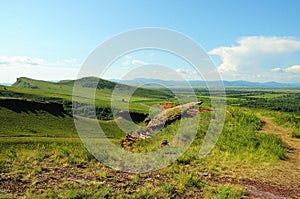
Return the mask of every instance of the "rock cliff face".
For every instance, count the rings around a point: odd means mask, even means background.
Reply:
[[[159,131],[164,127],[174,122],[179,119],[193,117],[200,113],[199,108],[199,106],[204,102],[200,101],[198,102],[193,102],[181,105],[166,109],[161,112],[153,117],[153,118],[148,124],[145,128],[142,128],[134,132],[130,132],[126,137],[125,139],[121,141],[120,145],[127,150],[132,151],[133,147],[132,148],[133,143],[140,139],[144,139],[149,138]]]
[[[44,111],[45,111],[53,115],[58,116],[64,117],[65,114],[67,114],[64,109],[62,104],[57,103],[53,102],[38,102],[26,100],[18,99],[1,99],[0,102],[0,108],[3,107],[7,108],[15,112],[19,113],[24,112],[26,113],[31,112],[35,113],[41,110]]]

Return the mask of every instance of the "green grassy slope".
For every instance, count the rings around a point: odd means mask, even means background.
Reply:
[[[62,105],[57,103],[38,102],[26,100],[16,99],[0,99],[0,137],[22,137],[26,136],[31,137],[78,137],[77,133],[72,116],[67,113],[64,110]],[[120,139],[124,137],[125,133],[119,129],[114,121],[99,121],[102,128],[105,132],[109,138]]]
[[[72,137],[77,136],[76,130],[74,125],[73,118],[64,111],[62,105],[55,103],[42,103],[31,101],[22,100],[14,99],[0,99],[0,119],[1,123],[0,128],[0,136],[39,136],[62,137]]]
[[[38,101],[48,101],[61,103],[65,102],[69,105],[72,100],[72,94],[73,90],[74,80],[64,80],[56,83],[38,80],[28,79],[30,78],[20,77],[11,87],[5,86],[0,86],[0,97],[8,97],[19,98],[32,99]],[[83,96],[76,99],[80,102],[86,103],[90,101],[87,96],[90,96],[94,91],[93,87],[98,81],[96,94],[95,99],[95,105],[99,107],[111,107],[111,99],[112,91],[117,83],[112,82],[98,78],[94,77],[87,77],[79,80],[79,82],[82,87],[80,95]],[[130,107],[132,111],[141,112],[148,112],[148,107],[144,105],[149,103],[151,100],[150,104],[162,102],[168,100],[175,101],[173,94],[161,91],[142,88],[137,88],[134,93],[130,100]],[[119,84],[120,88],[124,90],[128,90],[133,87],[127,85]]]
[[[229,107],[229,110],[233,113],[235,117],[226,116],[226,121],[222,132],[215,147],[212,152],[212,154],[217,154],[216,158],[220,161],[228,160],[233,161],[237,164],[251,164],[249,165],[258,164],[262,162],[268,162],[281,160],[286,158],[286,151],[281,139],[276,136],[268,134],[263,134],[259,132],[262,125],[261,121],[252,113],[247,113],[246,110],[242,110],[233,107]],[[152,138],[140,141],[135,143],[134,146],[138,152],[150,152],[159,149],[163,140],[166,140],[171,143],[180,126],[180,122],[178,121],[173,124],[166,127]],[[211,117],[211,112],[201,113],[201,120],[198,127],[198,133],[193,143],[185,155],[179,158],[178,161],[181,161],[186,164],[198,159],[198,153],[204,137],[207,131]],[[190,119],[183,119],[182,121],[186,127],[185,133],[192,127],[196,128],[197,124]],[[213,166],[214,162],[210,162],[209,166]],[[179,142],[174,144],[180,146]],[[210,161],[216,161],[215,159]]]
[[[6,188],[3,192],[3,198],[16,198],[16,195],[9,195],[9,191],[18,186],[12,193],[23,195],[29,198],[78,198],[82,197],[91,198],[152,198],[156,197],[165,198],[247,198],[248,193],[243,187],[228,183],[221,183],[217,180],[227,176],[238,179],[242,171],[245,175],[258,173],[259,169],[271,168],[285,157],[285,149],[280,139],[276,136],[257,133],[261,123],[258,118],[244,110],[240,110],[236,108],[229,109],[235,115],[234,119],[227,117],[224,131],[211,154],[202,159],[198,158],[198,152],[211,117],[211,112],[201,113],[201,121],[196,138],[187,152],[171,165],[161,170],[150,173],[136,175],[115,171],[98,162],[87,151],[78,139],[54,138],[0,138],[0,171],[9,183],[3,184]],[[143,140],[135,143],[136,152],[147,152],[160,149],[160,144],[162,140],[170,141],[176,133],[179,123],[177,122],[168,127],[151,139]],[[197,125],[188,119],[182,120],[189,125]],[[105,123],[110,131],[112,120]],[[28,114],[24,111],[18,114],[23,115]],[[21,178],[23,183],[17,184]]]

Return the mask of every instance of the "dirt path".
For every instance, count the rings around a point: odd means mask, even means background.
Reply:
[[[290,163],[294,163],[296,164],[292,164],[299,169],[300,163],[300,139],[294,138],[291,137],[292,129],[280,126],[279,126],[274,122],[272,118],[262,117],[261,120],[264,124],[264,125],[261,131],[259,132],[265,133],[269,133],[280,136],[288,149],[288,162]]]
[[[278,164],[272,166],[257,179],[260,183],[248,184],[246,182],[245,186],[249,192],[251,197],[256,198],[295,198],[300,198],[300,139],[292,138],[291,135],[292,129],[277,125],[272,118],[266,117],[259,117],[264,124],[264,125],[260,131],[261,133],[265,133],[277,135],[281,137],[288,150],[287,159],[279,162]],[[272,186],[266,186],[268,187],[261,186],[261,182],[272,184]]]

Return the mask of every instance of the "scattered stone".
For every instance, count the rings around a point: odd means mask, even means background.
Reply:
[[[120,142],[121,147],[128,151],[133,151],[133,146],[132,148],[133,143],[134,143],[142,138],[136,136],[136,135],[127,134],[125,138],[125,139]]]
[[[226,115],[233,118],[234,116],[234,114],[228,111],[226,111]]]
[[[87,166],[83,164],[77,164],[76,167],[78,168],[82,168],[83,169],[87,168]]]
[[[167,145],[168,145],[168,141],[167,140],[163,140],[161,144],[161,147],[163,147]]]

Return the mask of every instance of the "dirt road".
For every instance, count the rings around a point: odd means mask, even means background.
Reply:
[[[266,117],[259,117],[264,124],[260,132],[263,133],[273,134],[281,137],[288,151],[287,158],[286,160],[281,161],[277,164],[272,166],[265,175],[261,176],[256,182],[249,183],[245,182],[245,186],[250,194],[251,198],[263,198],[267,199],[280,198],[300,198],[300,139],[292,138],[291,135],[292,129],[277,125],[272,118]]]

